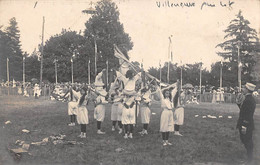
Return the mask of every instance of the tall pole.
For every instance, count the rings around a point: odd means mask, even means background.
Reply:
[[[169,62],[168,60],[168,67],[167,78],[167,82],[169,85],[170,77],[170,65],[171,53],[171,49],[170,51],[171,45],[171,37],[169,37],[169,41],[168,54],[168,58]]]
[[[108,84],[109,86],[108,81],[108,72],[109,74],[108,70],[109,72],[108,68],[109,70],[108,63],[108,59],[106,62],[107,67],[106,70],[106,85],[107,83],[106,87],[107,89],[106,90],[108,91]]]
[[[23,88],[25,88],[25,57],[23,57]]]
[[[41,59],[40,74],[40,88],[42,84],[42,80],[43,68],[43,51],[44,37],[44,27],[45,19],[43,16],[43,20],[42,33],[42,37],[41,52]]]
[[[200,101],[201,103],[201,99],[202,87],[202,68],[201,70],[202,66],[202,62],[200,65]]]
[[[97,74],[97,45],[95,36],[94,37],[95,52],[95,77]]]
[[[221,59],[220,73],[220,90],[222,87],[222,68],[223,64]]]
[[[57,79],[58,81],[57,76],[57,59],[55,59],[55,75],[56,81],[55,81],[57,85]]]
[[[9,94],[9,58],[7,58],[7,78],[8,92],[8,96]]]
[[[72,85],[74,83],[73,74],[73,58],[71,58],[71,66],[72,78]]]
[[[181,91],[182,89],[182,65],[181,68],[181,83],[180,81],[181,85],[180,83],[181,87]]]
[[[160,70],[160,77],[159,75],[160,79],[160,89],[161,87],[161,61],[159,62]]]
[[[89,86],[91,81],[90,80],[90,59],[88,62],[88,82]]]
[[[239,92],[241,91],[241,67],[240,54],[240,46],[241,42],[238,42],[238,78]]]

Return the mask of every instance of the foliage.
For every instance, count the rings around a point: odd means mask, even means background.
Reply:
[[[241,11],[240,10],[238,14],[237,14],[235,19],[231,20],[230,24],[224,32],[226,33],[225,37],[226,41],[217,45],[217,47],[223,48],[223,52],[218,52],[218,55],[222,57],[226,60],[228,61],[227,66],[229,69],[233,74],[229,74],[231,80],[237,79],[238,65],[238,48],[242,65],[242,83],[246,83],[244,82],[253,80],[251,75],[253,67],[256,63],[252,54],[255,51],[259,41],[256,30],[251,28],[250,26],[250,22],[246,19],[243,16]],[[235,83],[229,82],[231,84],[235,85]]]
[[[130,38],[128,34],[124,32],[124,27],[119,21],[119,12],[117,7],[115,3],[108,0],[102,0],[97,3],[96,8],[95,6],[96,12],[86,23],[85,37],[92,42],[93,47],[94,45],[94,40],[96,40],[97,46],[97,68],[98,72],[105,68],[106,68],[106,61],[108,60],[110,66],[115,67],[119,67],[118,59],[114,57],[114,44],[116,44],[121,51],[128,57],[127,52],[132,49],[133,45]]]
[[[0,76],[1,79],[7,80],[7,57],[9,60],[9,70],[10,80],[14,79],[17,80],[22,80],[22,63],[23,53],[21,49],[20,40],[20,36],[18,26],[18,22],[17,24],[15,17],[11,18],[9,22],[9,26],[4,30],[0,30],[0,59],[2,59],[0,63],[1,67]]]
[[[44,47],[44,64],[43,77],[51,82],[55,82],[55,65],[54,61],[57,60],[58,82],[64,82],[71,81],[72,70],[71,69],[72,64],[71,60],[73,60],[73,66],[74,82],[82,81],[87,82],[88,72],[88,61],[91,60],[91,68],[94,68],[94,50],[89,41],[84,37],[78,34],[74,31],[69,31],[63,30],[61,33],[51,37],[46,43]],[[91,71],[92,81],[94,78],[94,71]]]

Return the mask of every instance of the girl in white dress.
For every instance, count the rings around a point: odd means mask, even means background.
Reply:
[[[115,89],[115,93],[114,93],[111,95],[113,103],[111,107],[111,115],[112,127],[112,131],[116,131],[115,130],[116,123],[118,123],[119,130],[119,134],[123,133],[122,132],[122,126],[123,128],[122,121],[122,99],[121,94],[120,94],[118,89]]]
[[[150,111],[151,102],[151,98],[150,100],[151,93],[149,89],[145,88],[141,90],[142,95],[143,93],[142,99],[140,111],[141,115],[141,121],[143,125],[143,130],[139,133],[142,135],[148,134],[147,129],[148,131],[148,126],[150,122],[151,110]]]
[[[81,134],[78,136],[81,138],[86,138],[86,126],[89,122],[88,116],[88,112],[87,107],[86,108],[88,98],[87,97],[87,88],[83,87],[80,91],[80,95],[81,94],[79,101],[78,99],[77,117],[77,121],[79,125],[80,123],[81,130]]]
[[[180,93],[176,87],[175,89],[173,89],[172,93],[174,106],[175,110],[174,108],[174,135],[183,136],[183,135],[179,133],[180,126],[183,125],[184,119],[184,105],[186,101],[185,96],[186,96],[184,92]]]
[[[136,81],[140,79],[140,74],[138,74],[134,76],[134,74],[132,70],[128,70],[126,73],[126,76],[124,81],[125,87],[123,91],[124,96],[123,103],[124,106],[122,112],[122,124],[123,124],[125,129],[125,133],[124,137],[125,139],[129,138],[133,138],[133,127],[135,123],[136,125],[136,119],[137,103],[136,99],[137,93],[135,89],[136,85]],[[130,129],[128,133],[128,128]],[[129,136],[128,134],[129,132]]]
[[[106,97],[107,93],[103,88],[104,87],[101,87],[97,88],[96,92],[98,95],[95,101],[94,120],[95,118],[97,121],[97,134],[105,134],[105,132],[102,132],[101,129],[101,124],[104,120],[105,116],[105,104],[109,103],[108,102],[105,97]]]
[[[70,101],[68,103],[68,114],[70,117],[70,119],[71,123],[67,125],[70,126],[75,126],[76,122],[76,118],[78,105],[78,101],[80,97],[80,92],[77,92],[75,88],[75,91],[71,86],[69,90],[63,97],[64,98],[68,95],[69,95],[69,99]]]
[[[172,109],[173,110],[172,96],[170,91],[168,88],[163,90],[162,93],[159,87],[159,91],[161,100],[161,106],[162,110],[160,124],[160,132],[162,132],[163,146],[169,145],[173,145],[168,141],[169,137],[169,133],[174,131],[174,126],[173,113]]]

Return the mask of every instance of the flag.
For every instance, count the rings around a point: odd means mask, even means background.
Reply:
[[[130,62],[128,60],[119,49],[115,44],[114,47],[114,56],[119,59],[119,63],[120,67],[119,68],[119,72],[124,75],[125,75],[128,70],[130,69],[130,64],[129,66]]]

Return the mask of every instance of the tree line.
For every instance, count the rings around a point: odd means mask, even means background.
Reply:
[[[113,45],[116,44],[126,57],[129,59],[128,53],[133,47],[133,43],[130,36],[125,32],[123,24],[119,20],[119,12],[115,3],[107,0],[102,0],[96,3],[95,11],[87,22],[86,20],[84,32],[78,32],[64,29],[58,34],[51,36],[45,43],[43,49],[43,81],[55,82],[55,69],[54,61],[57,61],[58,82],[67,82],[71,81],[71,76],[72,72],[71,67],[73,60],[74,78],[74,82],[87,82],[88,76],[88,65],[89,61],[91,70],[90,75],[93,82],[96,75],[94,69],[95,51],[97,52],[97,71],[100,71],[106,67],[106,61],[108,61],[110,67],[117,68],[119,67],[118,59],[114,57]],[[211,65],[211,69],[207,70],[202,67],[202,85],[209,84],[215,86],[219,86],[220,76],[220,68],[222,68],[223,74],[223,86],[238,86],[237,82],[238,64],[238,49],[240,55],[242,71],[242,83],[249,81],[259,85],[260,81],[260,45],[256,30],[250,27],[250,22],[244,18],[241,11],[239,12],[224,31],[226,34],[224,42],[217,45],[222,51],[216,53],[223,58],[223,63],[217,62]],[[30,81],[33,77],[39,79],[40,75],[40,55],[39,50],[42,49],[40,45],[30,54],[21,50],[20,33],[17,22],[15,18],[11,18],[8,27],[4,29],[3,26],[0,26],[0,79],[6,81],[6,59],[9,58],[10,80],[14,79],[20,81],[22,80],[22,73],[23,57],[25,57],[25,67],[26,81]],[[180,79],[181,71],[183,83],[190,83],[193,85],[199,85],[199,81],[200,67],[204,65],[202,63],[188,64],[181,66],[178,63],[170,64],[170,83]],[[168,63],[166,62],[161,68],[161,77],[163,82],[167,82]],[[150,67],[148,72],[159,79],[160,73],[160,68]],[[140,67],[140,63],[135,62],[133,63]]]

